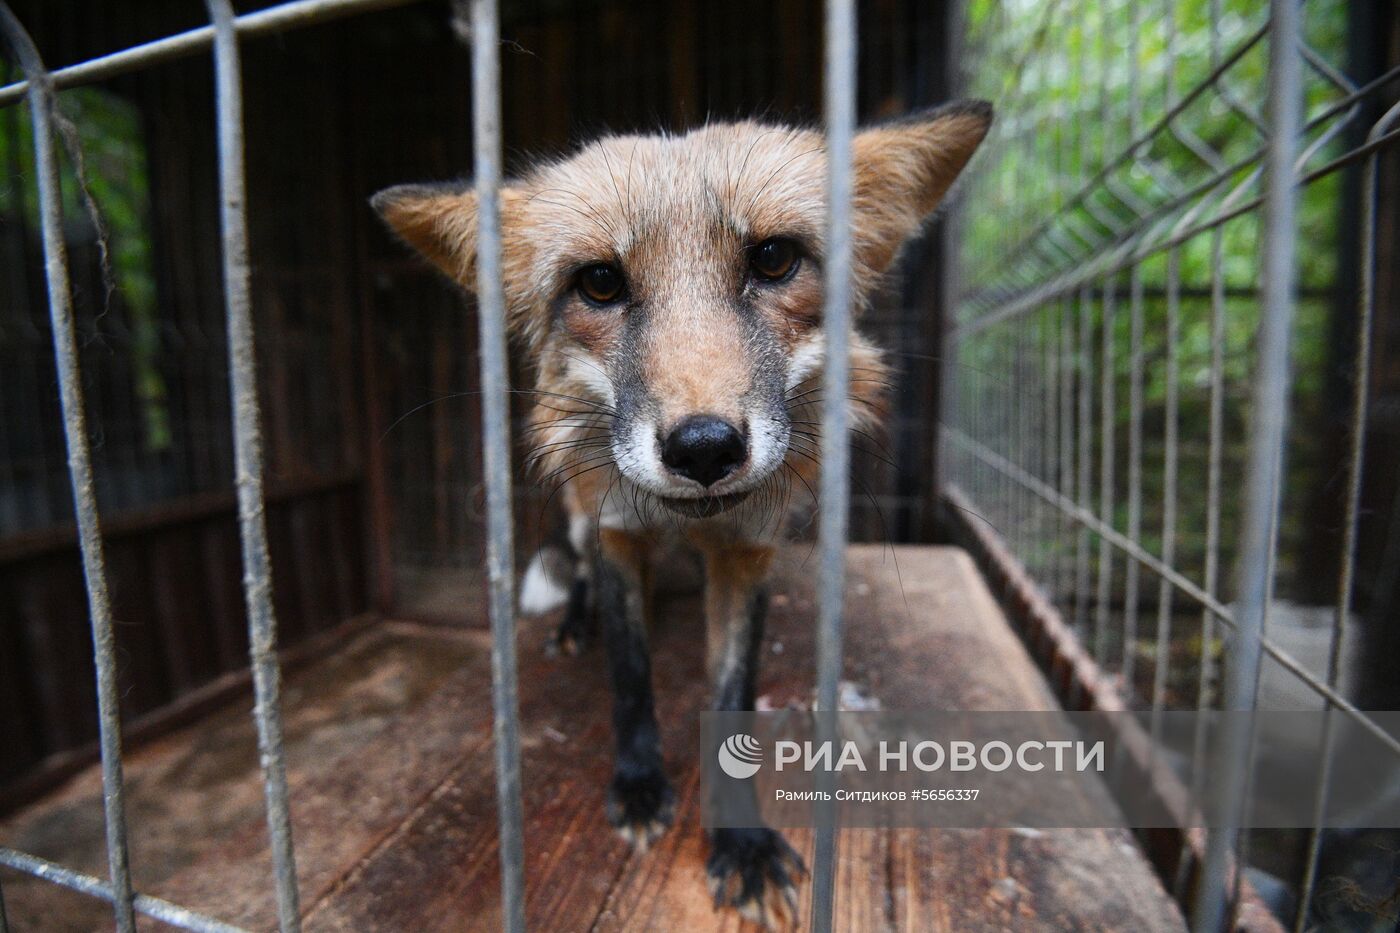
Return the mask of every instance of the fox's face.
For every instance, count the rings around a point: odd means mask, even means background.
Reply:
[[[707,126],[682,136],[615,136],[596,141],[569,158],[540,166],[502,191],[505,290],[511,329],[533,357],[541,390],[540,435],[531,439],[548,464],[608,460],[636,488],[682,514],[710,515],[729,508],[765,484],[797,450],[811,450],[813,430],[801,414],[820,401],[807,385],[821,374],[826,159],[822,136],[811,130],[739,123]],[[965,104],[863,132],[855,138],[855,278],[858,309],[905,241],[931,212],[984,136],[991,115],[987,105]],[[475,287],[475,197],[471,190],[407,186],[379,194],[374,204],[398,233],[468,289]],[[875,393],[852,392],[860,416],[859,402]]]

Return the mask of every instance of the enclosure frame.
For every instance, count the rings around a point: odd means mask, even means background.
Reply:
[[[1026,545],[959,518],[980,509],[989,476],[1024,498],[1020,508],[1048,508],[1064,528],[1149,574],[1235,633],[1226,662],[1226,709],[1254,709],[1258,671],[1265,656],[1286,667],[1333,710],[1400,748],[1337,688],[1337,656],[1352,595],[1375,304],[1377,177],[1380,154],[1400,142],[1400,104],[1371,126],[1366,143],[1308,173],[1300,173],[1303,131],[1300,73],[1307,62],[1296,0],[1272,0],[1269,24],[1220,61],[1207,80],[1180,97],[1159,123],[1141,129],[1074,199],[1082,204],[1115,167],[1133,160],[1243,55],[1261,42],[1270,48],[1268,144],[1248,160],[1220,167],[1207,183],[1182,193],[1177,206],[1247,169],[1262,172],[1266,191],[1256,199],[1231,201],[1207,220],[1191,212],[1166,230],[1171,210],[1140,212],[1136,228],[1089,256],[1089,264],[1009,295],[979,295],[970,303],[974,314],[947,330],[949,359],[972,337],[1059,301],[1080,301],[1089,285],[1139,262],[1146,250],[1163,251],[1262,206],[1266,217],[1263,254],[1264,326],[1257,353],[1246,506],[1241,542],[1241,604],[1223,605],[1212,582],[1203,587],[1178,570],[1171,552],[1149,551],[1135,527],[1120,532],[1111,521],[1112,490],[1095,511],[1089,490],[1085,393],[1060,399],[1066,420],[1079,412],[1082,434],[1060,433],[1039,453],[1058,461],[1058,483],[1048,482],[1017,462],[1020,451],[996,450],[942,418],[941,444],[977,468],[971,476],[947,467],[938,481],[951,514],[1021,617],[1031,619],[1051,661],[1051,676],[1077,708],[1122,709],[1088,650],[1077,642],[1020,561]],[[134,931],[138,913],[192,931],[232,931],[235,926],[133,890],[128,856],[112,614],[80,373],[58,183],[54,93],[211,49],[216,76],[223,259],[238,504],[256,721],[280,930],[298,931],[301,923],[282,733],[279,654],[265,520],[266,500],[250,294],[239,42],[415,0],[295,0],[238,17],[228,0],[207,0],[211,24],[50,72],[17,17],[0,1],[0,31],[14,50],[27,80],[0,87],[0,107],[28,101],[33,127],[50,316],[96,664],[108,877],[104,880],[8,847],[0,847],[0,865],[112,902],[117,930]],[[1264,622],[1273,582],[1281,462],[1286,430],[1289,330],[1297,300],[1293,273],[1298,185],[1358,161],[1365,165],[1362,278],[1358,307],[1344,536],[1330,670],[1321,679],[1267,637]],[[477,275],[493,685],[494,739],[504,929],[517,933],[526,927],[515,629],[508,346],[501,269],[500,189],[502,181],[500,30],[498,0],[469,0],[475,186],[480,203]],[[855,130],[857,21],[855,0],[826,0],[825,83],[828,215],[823,326],[829,359],[824,380],[816,697],[822,709],[836,708],[842,662],[842,607],[850,484],[849,413],[846,403],[852,306],[852,140]],[[1238,878],[1237,833],[1183,831],[1171,839],[1196,886],[1188,901],[1194,930],[1219,930],[1255,901]],[[838,834],[825,824],[817,833],[810,908],[813,930],[831,930]],[[1216,751],[1239,771],[1241,799],[1249,752],[1245,734],[1225,732]],[[1397,75],[1394,70],[1366,87],[1350,89],[1334,116]],[[1314,893],[1319,838],[1311,837],[1304,898]],[[961,405],[946,367],[941,402],[946,413]],[[1140,498],[1140,432],[1130,468]],[[1322,807],[1330,758],[1324,753],[1318,807]],[[1141,336],[1129,348],[1140,380]],[[1052,214],[1032,237],[1054,234]],[[1071,243],[1052,246],[1068,255],[1083,250]],[[6,929],[0,891],[0,931]]]

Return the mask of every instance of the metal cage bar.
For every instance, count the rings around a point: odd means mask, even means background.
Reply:
[[[1290,332],[1295,308],[1296,170],[1302,107],[1301,61],[1295,52],[1300,38],[1300,7],[1296,0],[1272,0],[1269,30],[1269,112],[1270,138],[1266,163],[1265,222],[1261,267],[1262,303],[1252,401],[1244,516],[1240,532],[1237,625],[1226,656],[1222,709],[1251,711],[1255,706],[1261,665],[1265,619],[1271,596],[1288,406]],[[1209,832],[1202,874],[1191,918],[1195,930],[1221,929],[1236,882],[1226,876],[1238,833],[1235,829],[1223,828]],[[1222,812],[1234,827],[1243,818],[1249,766],[1249,738],[1239,717],[1227,717],[1217,739],[1216,758],[1228,771],[1223,781]]]
[[[27,95],[31,111],[48,297],[65,439],[94,648],[105,827],[111,898],[119,933],[136,930],[128,850],[121,755],[121,728],[112,613],[83,394],[63,224],[53,110],[54,92],[50,76],[32,39],[6,3],[0,2],[0,27],[28,79]]]
[[[197,54],[213,45],[216,31],[213,25],[196,28],[53,71],[50,75],[53,89],[60,90],[96,83],[160,63]],[[276,34],[330,20],[342,16],[419,2],[423,0],[292,0],[265,9],[235,17],[234,26],[240,37]],[[0,108],[19,102],[27,94],[27,82],[17,82],[0,88]]]
[[[1365,427],[1368,415],[1376,292],[1376,244],[1379,189],[1379,152],[1371,152],[1366,161],[1362,199],[1363,221],[1361,276],[1353,370],[1354,384],[1350,415],[1351,426],[1347,459],[1343,553],[1337,584],[1337,603],[1334,625],[1328,648],[1327,684],[1335,688],[1339,680],[1341,652],[1351,608],[1358,543],[1362,482],[1365,454]],[[1309,835],[1302,892],[1294,933],[1303,933],[1316,882],[1322,833],[1314,828]],[[1321,816],[1329,793],[1331,769],[1332,720],[1330,714],[1324,722],[1315,812]],[[1396,103],[1378,120],[1368,133],[1368,142],[1381,137],[1400,120],[1400,103]]]
[[[496,0],[470,0],[475,173],[478,202],[477,285],[483,427],[482,445],[487,499],[487,555],[492,651],[494,731],[504,930],[514,933],[524,931],[523,827],[518,720],[517,668],[513,595],[514,578],[511,479],[508,350],[501,263],[500,194],[502,161],[498,6]]]
[[[254,711],[263,776],[279,923],[284,933],[300,930],[300,914],[283,739],[277,633],[266,523],[264,485],[265,469],[250,288],[243,129],[242,78],[234,13],[230,0],[205,0],[215,29],[214,53],[223,273],[229,352],[229,372],[233,419],[235,475],[244,572],[244,585],[255,701]]]
[[[110,902],[115,902],[114,890],[111,883],[42,858],[5,847],[0,847],[0,865],[29,874],[89,896]],[[182,929],[192,930],[198,933],[245,933],[242,929],[158,898],[136,893],[132,901],[134,910],[138,913]],[[2,901],[0,901],[0,933],[6,930]]]
[[[1353,604],[1366,598],[1363,472],[1370,391],[1372,328],[1378,326],[1377,258],[1388,245],[1377,167],[1400,143],[1394,92],[1400,68],[1355,49],[1355,9],[1290,0],[1257,9],[1210,0],[1201,15],[1176,0],[1112,0],[1070,5],[1081,26],[1078,43],[1049,41],[1042,21],[997,7],[967,28],[975,95],[1001,97],[1003,117],[966,185],[977,187],[957,274],[971,286],[955,296],[944,426],[950,507],[975,511],[971,537],[995,528],[992,577],[1008,559],[1089,645],[1096,662],[1060,686],[1070,694],[1084,685],[1151,717],[1153,741],[1168,708],[1254,708],[1261,672],[1303,705],[1326,709],[1400,757],[1400,741],[1349,698]],[[1182,832],[1180,858],[1153,854],[1197,928],[1212,930],[1240,909],[1236,865],[1249,865],[1247,835],[1228,831]],[[1313,356],[1298,354],[1309,381],[1325,367],[1346,373],[1345,449],[1301,456],[1283,472],[1289,418],[1325,419],[1311,403],[1289,413],[1290,331],[1307,329]],[[1316,508],[1335,497],[1342,518],[1325,659],[1311,642],[1292,644],[1274,602],[1317,592],[1299,536],[1316,527]],[[1299,236],[1316,237],[1322,212],[1357,206],[1342,222],[1358,242],[1356,320],[1332,323],[1356,334],[1346,358],[1318,356],[1327,302],[1351,286],[1316,242],[1294,257]],[[1200,800],[1208,748],[1238,768],[1226,825],[1244,826],[1252,748],[1238,736],[1212,733],[1203,715],[1182,764],[1194,799]],[[1286,844],[1296,848],[1298,915],[1280,918],[1300,931],[1318,919],[1320,834],[1298,832]],[[1035,422],[1051,393],[1079,404],[1057,415],[1071,443]],[[1035,342],[1065,323],[1063,303],[1079,300],[1077,328],[1045,356]],[[1326,736],[1316,747],[1322,809],[1334,753]],[[1280,498],[1285,482],[1308,496],[1304,518]],[[1071,128],[1077,147],[1056,138],[1066,112],[1089,117]],[[1315,475],[1324,461],[1347,488],[1323,491]],[[1356,172],[1357,194],[1333,177],[1346,167]],[[1355,135],[1368,104],[1384,115]],[[1025,347],[1045,357],[1043,369],[1025,365]],[[1072,546],[1072,574],[1055,556]],[[1010,391],[986,373],[1012,374]],[[1336,264],[1351,265],[1338,237]],[[1289,623],[1311,629],[1311,613]],[[1269,101],[1258,114],[1246,100]]]
[[[828,212],[825,244],[823,329],[825,342],[819,539],[821,572],[817,640],[817,708],[827,714],[820,719],[828,729],[834,722],[842,663],[842,633],[850,470],[848,386],[850,377],[849,338],[851,323],[852,264],[851,218],[853,181],[852,154],[856,100],[856,14],[854,0],[827,0],[825,31],[825,98]],[[834,819],[821,819],[816,829],[811,898],[813,931],[824,933],[831,931],[837,852],[837,832]]]
[[[112,903],[119,932],[134,931],[137,912],[183,929],[226,933],[239,928],[171,903],[132,891],[123,793],[114,637],[84,407],[62,222],[53,114],[56,90],[93,83],[214,47],[223,253],[235,449],[235,467],[257,729],[273,860],[279,927],[286,932],[301,928],[282,734],[276,630],[265,518],[264,471],[249,281],[239,37],[283,32],[351,13],[404,4],[415,0],[300,0],[237,17],[227,0],[206,0],[213,24],[48,73],[26,31],[6,4],[0,1],[0,28],[19,61],[27,79],[0,88],[0,108],[28,99],[31,107],[44,253],[61,403],[93,636],[99,713],[99,735],[110,882],[102,880],[14,849],[0,847],[0,864]]]

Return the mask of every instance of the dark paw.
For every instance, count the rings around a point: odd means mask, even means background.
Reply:
[[[596,628],[596,614],[588,599],[588,586],[586,580],[580,579],[574,582],[563,618],[552,641],[545,649],[552,655],[563,654],[575,656],[586,650],[592,643]]]
[[[672,821],[674,808],[674,794],[664,774],[659,770],[633,775],[615,774],[609,786],[607,812],[610,823],[616,828],[620,836],[639,850],[645,850],[651,842],[660,837]]]
[[[795,926],[797,919],[797,902],[796,883],[806,872],[802,859],[780,834],[769,828],[717,829],[712,833],[712,850],[706,865],[711,889],[716,907],[733,907],[747,920],[769,928],[785,928]]]

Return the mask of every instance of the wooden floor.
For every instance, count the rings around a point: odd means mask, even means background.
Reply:
[[[292,802],[302,900],[307,930],[397,931],[498,929],[500,913],[489,704],[489,640],[483,628],[385,622],[363,631],[327,657],[289,675],[285,688]],[[553,619],[526,621],[521,630],[521,696],[529,926],[541,930],[737,930],[738,919],[712,911],[703,878],[704,842],[696,819],[698,712],[705,704],[699,600],[692,596],[663,601],[655,633],[658,702],[668,766],[681,802],[675,827],[647,853],[631,852],[606,826],[602,794],[609,771],[609,716],[602,658],[597,648],[578,658],[549,658],[541,649]],[[840,930],[1183,930],[1180,915],[1125,831],[858,831],[842,833],[836,908]],[[1053,709],[1050,693],[965,555],[956,549],[852,547],[845,676],[886,708]],[[127,755],[133,867],[139,889],[250,928],[269,929],[275,920],[251,723],[247,699]],[[103,875],[99,781],[94,768],[0,825],[0,841]],[[759,692],[773,706],[809,701],[813,666],[812,565],[799,547],[778,573]],[[0,869],[11,926],[16,931],[110,929],[104,904]],[[810,833],[788,834],[810,863]]]

